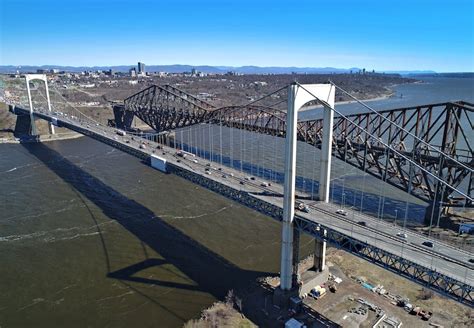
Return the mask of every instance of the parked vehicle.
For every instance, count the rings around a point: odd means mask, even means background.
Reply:
[[[356,223],[362,226],[367,226],[366,222],[364,221],[359,221]]]
[[[339,210],[336,210],[336,213],[340,215],[347,216],[347,212],[341,209],[337,209]]]

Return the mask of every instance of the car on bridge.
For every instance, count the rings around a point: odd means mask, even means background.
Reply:
[[[433,248],[434,245],[433,242],[429,241],[426,241],[422,242],[422,245],[430,248]]]
[[[407,235],[406,233],[398,232],[396,235],[396,236],[406,240],[407,239]]]
[[[295,209],[299,210],[306,213],[309,213],[310,211],[308,206],[302,202],[298,201],[296,201],[295,204]]]
[[[347,212],[345,210],[339,209],[335,211],[337,212],[336,213],[340,215],[347,216]]]

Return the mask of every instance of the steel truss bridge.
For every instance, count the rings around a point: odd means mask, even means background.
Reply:
[[[473,139],[474,104],[459,101],[364,113],[336,116],[334,123],[332,155],[363,171],[412,195],[430,204],[437,211],[444,206],[457,207],[472,207],[473,175],[474,160],[471,143]],[[170,85],[159,86],[153,85],[125,99],[124,105],[115,107],[117,127],[130,128],[133,114],[158,132],[173,130],[201,123],[219,124],[230,127],[281,137],[286,137],[286,112],[273,107],[261,106],[255,104],[217,108],[212,105]],[[298,140],[302,141],[320,148],[322,143],[323,119],[317,119],[298,122]],[[462,185],[469,198],[459,196],[455,191]],[[435,177],[447,182],[441,185]],[[418,164],[411,166],[407,158]],[[120,115],[127,116],[127,120],[120,119]]]

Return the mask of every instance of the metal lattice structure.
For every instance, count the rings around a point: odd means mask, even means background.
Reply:
[[[436,206],[473,206],[471,197],[474,186],[473,175],[474,159],[470,142],[473,138],[474,105],[466,102],[449,102],[412,107],[340,116],[334,118],[333,155],[349,164],[402,190]],[[253,105],[216,108],[210,104],[172,86],[152,86],[130,97],[125,100],[125,110],[131,111],[138,117],[158,132],[175,129],[202,123],[221,124],[229,127],[282,137],[286,136],[286,113],[281,110],[264,106]],[[298,140],[320,147],[322,138],[323,119],[298,122]],[[462,185],[463,192],[470,198],[457,198],[456,190]],[[439,183],[441,179],[445,184]]]
[[[390,110],[373,113],[352,114],[345,117],[336,117],[334,125],[333,155],[362,170],[427,202],[450,202],[450,206],[472,206],[472,202],[467,199],[465,204],[450,199],[450,195],[456,196],[455,190],[464,182],[468,185],[464,189],[467,195],[472,196],[474,159],[470,142],[474,136],[473,131],[474,108],[472,104],[458,102],[427,105]],[[305,132],[299,139],[319,147],[321,142],[322,120],[300,122],[300,132]],[[428,175],[427,171],[445,182],[453,188],[441,184],[432,176]],[[419,166],[411,165],[405,158],[413,159]],[[368,135],[373,134],[376,139]],[[370,133],[364,132],[363,128]]]
[[[139,118],[155,130],[159,132],[184,127],[202,122],[208,111],[214,109],[213,106],[195,97],[168,85],[164,86],[153,85],[124,100],[126,110],[131,111]]]
[[[338,248],[342,249],[359,257],[367,260],[377,265],[423,285],[429,286],[430,288],[443,294],[447,295],[467,304],[472,305],[474,301],[474,287],[443,274],[432,268],[429,269],[418,263],[406,259],[399,255],[384,250],[380,248],[353,238],[328,227],[318,224],[300,217],[295,217],[295,225],[300,231],[312,236],[319,240],[323,240],[328,242]],[[324,235],[320,234],[324,230],[328,232]]]

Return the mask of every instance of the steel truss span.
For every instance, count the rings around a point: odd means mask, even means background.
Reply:
[[[435,269],[426,267],[397,255],[370,244],[362,242],[336,230],[321,225],[301,217],[295,216],[295,226],[302,232],[309,234],[317,239],[326,241],[338,248],[342,249],[407,278],[455,299],[472,307],[474,303],[474,287],[436,271]],[[320,232],[327,230],[325,236]]]
[[[459,101],[388,110],[335,117],[332,150],[333,156],[426,202],[440,206],[463,206],[472,207],[472,192],[474,187],[473,174],[474,161],[471,143],[473,139],[474,104]],[[258,105],[234,106],[218,108],[170,85],[158,86],[154,85],[126,99],[124,109],[131,112],[158,132],[176,129],[201,123],[219,124],[230,127],[281,137],[286,137],[286,113],[278,109]],[[298,140],[305,142],[320,148],[322,139],[323,119],[298,122]],[[455,190],[460,188],[470,198],[460,197]],[[442,184],[439,179],[447,183]]]

